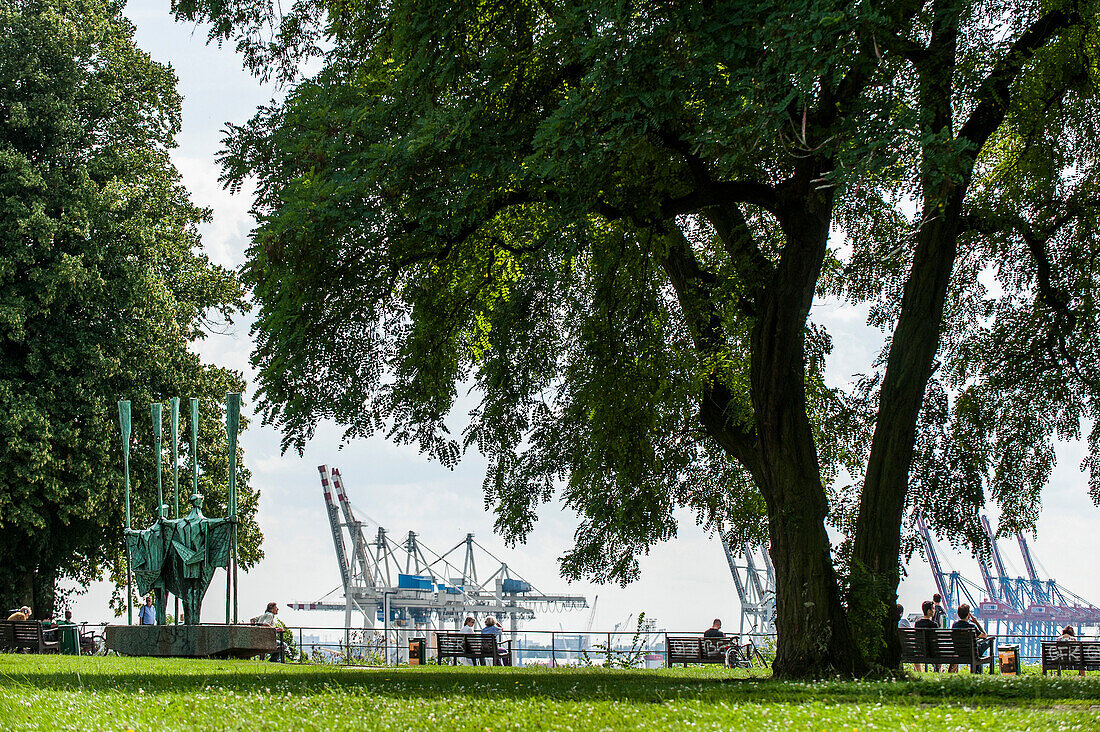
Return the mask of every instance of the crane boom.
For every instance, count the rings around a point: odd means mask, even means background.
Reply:
[[[748,577],[758,598],[763,598],[765,594],[764,587],[760,580],[754,558],[753,548],[747,543],[742,546],[742,549],[748,569]]]
[[[946,590],[943,579],[943,573],[938,556],[936,555],[929,531],[921,516],[918,514],[916,521],[919,533],[924,543],[927,557],[934,576],[934,581],[939,593],[947,603],[952,603],[952,598]]]
[[[362,531],[362,522],[356,520],[342,483],[342,476],[338,468],[333,468],[331,472],[331,478],[337,501],[343,513],[351,540],[353,545],[352,549],[359,566],[363,582],[368,585],[374,585],[374,579],[366,546],[366,541]]]
[[[1022,533],[1018,531],[1017,536],[1018,542],[1027,572],[1030,579],[1034,582],[1040,581],[1036,571],[1030,549]]]
[[[987,516],[983,515],[979,518],[991,545],[993,562],[998,577],[1003,578],[1008,577],[1006,570],[989,522]]]
[[[341,529],[339,510],[333,495],[327,465],[318,466],[325,502],[343,587],[346,593],[349,589],[351,582],[350,568],[348,563],[346,550]]]
[[[730,548],[729,541],[723,537],[722,543],[725,554],[735,585],[742,607],[744,607],[751,602],[745,585],[736,567],[735,561]]]

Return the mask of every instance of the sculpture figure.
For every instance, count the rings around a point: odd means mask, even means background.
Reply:
[[[199,624],[201,603],[216,568],[229,566],[233,518],[206,518],[201,512],[202,496],[194,493],[190,500],[193,509],[181,519],[166,519],[162,514],[149,529],[127,532],[127,543],[140,595],[154,592],[158,624],[166,623],[166,591],[182,599],[184,623]]]
[[[152,593],[156,610],[158,624],[164,624],[166,620],[166,595],[162,572],[166,554],[167,543],[164,529],[165,513],[163,505],[158,519],[152,526],[144,530],[125,529],[125,539],[131,566],[139,595],[144,596]]]

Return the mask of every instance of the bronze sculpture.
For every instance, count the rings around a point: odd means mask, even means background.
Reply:
[[[120,402],[120,419],[124,441],[124,470],[126,474],[126,523],[125,538],[128,561],[140,595],[153,593],[158,625],[166,623],[167,594],[171,593],[183,602],[185,624],[199,624],[202,601],[216,568],[221,567],[227,569],[227,624],[230,620],[229,610],[230,580],[235,586],[236,497],[235,493],[236,435],[239,423],[240,394],[227,394],[227,427],[230,456],[228,516],[224,518],[208,518],[201,513],[202,497],[197,491],[197,399],[191,399],[194,491],[190,499],[191,510],[185,517],[178,517],[178,478],[174,479],[176,493],[176,518],[169,519],[161,485],[160,454],[160,404],[152,405],[155,445],[158,462],[158,514],[152,525],[143,530],[132,530],[129,525],[130,514],[128,461],[130,424],[129,402]],[[175,443],[178,431],[173,419],[173,459],[178,454]],[[127,588],[128,616],[132,597]],[[177,412],[176,401],[173,405],[173,417]]]

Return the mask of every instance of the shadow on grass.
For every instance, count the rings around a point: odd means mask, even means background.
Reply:
[[[686,701],[746,703],[829,703],[918,705],[951,703],[975,706],[997,705],[1026,706],[1060,704],[1100,705],[1100,675],[1086,678],[1026,676],[1017,678],[944,674],[893,682],[785,682],[718,669],[648,670],[434,667],[385,669],[342,668],[269,664],[250,662],[173,659],[0,656],[0,689],[32,688],[57,691],[187,694],[205,692],[372,695],[401,699],[466,697],[484,699],[543,698],[549,700],[592,701],[606,700],[639,703]]]

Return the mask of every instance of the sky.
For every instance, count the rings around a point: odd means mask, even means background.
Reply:
[[[335,627],[343,625],[343,614],[289,610],[286,603],[314,601],[333,591],[340,581],[316,466],[340,467],[351,503],[399,537],[414,530],[423,544],[442,554],[472,532],[477,541],[546,594],[581,594],[598,601],[594,613],[587,610],[544,614],[524,627],[547,630],[592,628],[607,631],[642,611],[670,631],[704,630],[716,616],[735,626],[741,609],[719,541],[703,532],[688,513],[681,514],[678,535],[640,558],[641,579],[626,587],[563,581],[556,560],[569,549],[578,518],[558,503],[547,504],[526,545],[508,549],[492,531],[493,515],[485,511],[481,484],[486,462],[472,452],[452,471],[426,459],[413,448],[395,446],[380,437],[341,445],[341,430],[333,424],[322,424],[302,455],[280,452],[280,434],[256,419],[241,438],[246,463],[261,494],[257,519],[264,536],[265,560],[239,578],[240,617],[258,615],[270,600],[281,604],[280,618],[292,626]],[[219,185],[216,159],[226,122],[242,123],[281,91],[248,75],[233,50],[205,44],[206,28],[172,21],[168,0],[130,0],[125,13],[136,25],[136,43],[154,58],[175,68],[183,101],[183,127],[173,159],[196,203],[213,209],[213,221],[202,228],[204,247],[214,262],[231,268],[242,264],[252,222],[249,191],[233,196]],[[1085,451],[1081,443],[1063,443],[1058,447],[1058,464],[1044,495],[1037,537],[1031,544],[1042,574],[1100,605],[1100,531],[1096,531],[1100,512],[1087,496],[1087,476],[1079,469]],[[835,343],[827,376],[836,384],[868,371],[882,343],[882,334],[866,326],[865,311],[831,302],[816,303],[811,318],[827,327]],[[195,345],[206,361],[240,370],[252,383],[250,320],[246,315],[223,334],[213,335]],[[916,555],[900,588],[900,599],[909,612],[935,591],[930,571]],[[99,582],[73,601],[74,618],[91,622],[113,621],[107,602],[111,588]],[[218,571],[206,597],[203,620],[215,622],[224,609],[224,573]],[[941,562],[979,582],[977,564],[941,543]],[[999,544],[1012,574],[1022,574],[1023,564],[1014,541]],[[245,391],[243,411],[252,415],[251,393]]]

